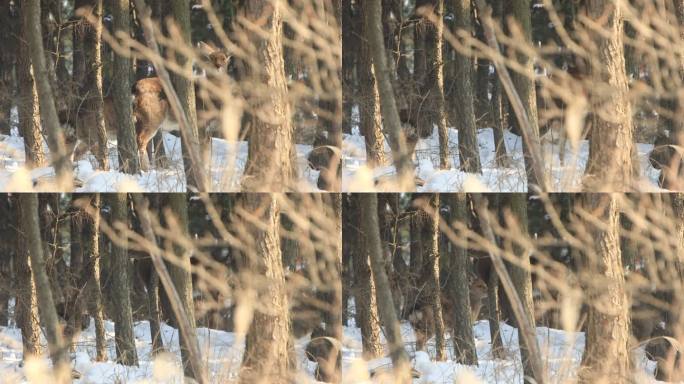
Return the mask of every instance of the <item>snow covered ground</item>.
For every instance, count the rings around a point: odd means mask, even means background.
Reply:
[[[139,361],[139,367],[128,367],[115,363],[114,326],[112,322],[106,321],[107,342],[109,359],[105,362],[95,362],[95,336],[94,323],[92,320],[89,328],[82,332],[76,345],[76,352],[71,354],[72,367],[82,374],[80,380],[74,380],[75,384],[98,383],[155,383],[182,384],[183,379],[177,330],[162,324],[162,338],[168,351],[153,358],[150,353],[151,349],[149,326],[147,322],[136,322],[134,330]],[[244,350],[244,342],[236,343],[236,334],[229,332],[198,328],[197,333],[204,361],[209,370],[210,382],[215,383],[229,382],[237,377]],[[0,327],[0,383],[10,384],[27,382],[40,383],[46,382],[47,367],[51,364],[47,358],[31,361],[21,365],[22,357],[21,332],[18,328]],[[314,382],[315,364],[306,359],[304,349],[309,340],[306,336],[295,343],[299,376],[298,380],[303,383]]]
[[[436,128],[430,137],[419,140],[415,152],[416,176],[424,181],[424,185],[418,188],[418,192],[527,192],[527,188],[522,147],[522,138],[506,130],[504,141],[511,160],[507,168],[496,167],[493,129],[489,128],[478,129],[478,143],[483,173],[479,175],[466,173],[459,170],[458,141],[458,129],[449,128],[449,146],[452,168],[448,170],[439,170],[439,142]],[[389,165],[372,169],[366,168],[366,157],[364,137],[356,129],[352,135],[345,135],[343,143],[343,191],[356,192],[390,189],[397,190],[391,186],[376,185],[376,181],[391,178],[396,173],[391,161],[390,150],[386,143],[385,149]],[[559,140],[543,140],[543,155],[546,164],[550,164],[550,171],[552,186],[555,191],[569,192],[578,191],[581,186],[581,180],[589,153],[589,145],[587,140],[581,141],[577,152],[574,156],[568,142],[563,165],[560,160],[560,145],[552,142]],[[651,167],[648,161],[648,154],[653,146],[649,144],[637,144],[638,154],[643,177],[639,184],[642,191],[658,191],[657,183],[659,171]]]
[[[489,327],[487,320],[480,320],[473,326],[479,366],[465,366],[452,361],[453,346],[449,337],[447,341],[447,352],[449,361],[434,362],[434,338],[428,343],[427,352],[415,351],[415,336],[409,323],[402,323],[402,334],[414,368],[421,373],[421,377],[414,380],[414,384],[503,383],[523,383],[523,374],[519,350],[517,329],[501,323],[502,338],[506,355],[506,359],[494,359],[491,353]],[[569,332],[537,326],[537,338],[548,375],[551,383],[573,382],[580,364],[585,342],[584,332]],[[369,377],[369,371],[391,367],[391,360],[387,357],[367,361],[362,360],[361,329],[352,326],[344,328],[343,355],[343,374],[346,383],[366,383],[373,382]],[[645,358],[643,349],[637,349],[635,354],[638,366],[635,383],[658,383],[653,377],[656,363]]]
[[[89,155],[75,163],[74,175],[81,185],[75,192],[186,192],[186,187],[182,161],[180,139],[165,132],[164,137],[166,152],[170,159],[170,167],[163,169],[152,169],[139,175],[128,175],[118,171],[118,157],[115,141],[108,144],[110,171],[95,170],[97,163],[93,156]],[[22,138],[16,135],[10,136],[0,135],[0,191],[13,191],[17,192],[34,190],[44,192],[55,191],[55,185],[50,183],[54,176],[54,169],[50,167],[38,168],[28,171],[25,167],[25,156]],[[222,139],[212,138],[211,165],[206,166],[210,173],[213,191],[231,192],[240,191],[240,181],[248,156],[248,142],[231,143]],[[311,169],[308,165],[306,157],[313,148],[309,145],[297,145],[297,164],[300,176],[299,190],[303,192],[318,191],[316,184],[319,172]]]

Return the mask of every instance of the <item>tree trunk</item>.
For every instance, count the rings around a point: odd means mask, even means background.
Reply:
[[[108,170],[107,136],[105,122],[103,101],[102,64],[101,51],[102,17],[103,11],[102,0],[88,0],[83,3],[92,14],[96,21],[93,25],[83,21],[79,27],[75,26],[74,28],[83,28],[82,40],[85,63],[84,79],[80,89],[84,102],[85,113],[89,118],[83,120],[93,125],[79,128],[87,130],[87,136],[90,143],[97,144],[97,151],[95,155],[102,170]]]
[[[130,174],[140,174],[141,161],[137,145],[135,129],[132,117],[131,94],[131,59],[126,55],[114,54],[113,65],[112,94],[117,125],[117,142],[119,157],[119,167],[122,172]],[[111,5],[113,20],[113,31],[130,35],[130,0],[114,0]]]
[[[449,154],[449,144],[444,95],[444,62],[443,58],[444,0],[430,0],[422,8],[418,9],[419,13],[423,12],[426,25],[425,43],[427,66],[426,80],[422,83],[422,94],[427,96],[427,109],[423,114],[428,121],[431,129],[434,122],[438,130],[439,141],[440,169],[449,169],[451,165]],[[436,23],[427,20],[427,15],[432,14],[436,19]],[[470,168],[463,158],[462,163],[464,167]]]
[[[68,350],[64,342],[60,328],[49,280],[47,274],[41,239],[38,212],[38,199],[36,194],[19,194],[21,228],[26,237],[38,302],[41,324],[45,328],[48,347],[55,372],[55,382],[60,383],[70,382],[71,374]]]
[[[194,378],[201,377],[193,371],[190,358],[191,347],[187,345],[188,342],[197,344],[195,329],[196,329],[194,310],[192,280],[190,271],[191,267],[190,258],[191,250],[187,250],[177,245],[175,248],[176,263],[167,263],[167,268],[174,286],[180,298],[183,309],[190,323],[189,336],[192,340],[187,340],[182,333],[179,333],[179,342],[181,346],[181,355],[185,371],[185,375]],[[188,237],[188,210],[186,196],[184,193],[173,193],[168,195],[168,204],[171,211],[166,213],[168,217],[170,213],[174,215],[174,221],[169,217],[168,227],[180,231],[179,236]],[[176,324],[180,324],[180,320],[176,318]]]
[[[89,311],[94,320],[95,326],[96,356],[95,360],[99,362],[108,360],[106,341],[106,336],[104,324],[104,316],[100,274],[100,239],[99,235],[101,198],[99,194],[96,194],[89,199],[89,206],[93,211],[93,215],[86,216],[84,220],[82,236],[83,242],[83,253],[87,256],[86,274],[89,278],[87,288],[89,295]]]
[[[380,110],[380,98],[373,71],[372,56],[367,39],[360,39],[353,41],[361,44],[353,49],[359,49],[359,60],[356,68],[360,93],[358,102],[360,115],[360,132],[364,136],[366,149],[366,162],[369,168],[386,165],[386,161],[384,149],[385,144],[385,140],[382,128],[382,118]],[[367,36],[366,25],[362,20],[355,20],[352,25],[357,27],[357,31],[358,36]],[[368,8],[371,2],[359,2],[356,7],[360,8],[359,13],[364,15]]]
[[[41,29],[40,18],[41,11],[38,0],[28,0],[23,3],[23,12],[26,24],[25,35],[28,42],[30,54],[40,106],[41,121],[45,125],[52,162],[57,176],[57,184],[60,190],[65,191],[71,190],[73,182],[72,165],[66,151],[64,132],[60,126],[48,74]]]
[[[426,300],[432,308],[434,323],[436,358],[437,362],[446,360],[446,351],[444,325],[440,293],[439,244],[439,195],[435,194],[423,202],[424,206],[418,214],[425,217],[422,228],[423,257],[425,261],[423,272],[423,279],[426,279],[425,284],[427,297],[421,301]]]
[[[460,164],[463,171],[471,173],[481,173],[481,168],[477,138],[477,130],[475,119],[473,84],[472,63],[470,58],[456,51],[453,65],[455,74],[454,82],[455,86],[454,95],[450,100],[452,100],[451,107],[457,120],[455,124],[458,129],[459,141]],[[455,36],[459,30],[472,31],[472,12],[470,0],[451,0],[455,13],[454,17],[455,21],[452,32]]]
[[[628,383],[632,375],[630,369],[630,359],[628,346],[630,334],[630,321],[619,242],[619,210],[618,197],[604,194],[584,194],[585,210],[594,216],[598,222],[595,226],[590,224],[594,242],[593,253],[582,255],[582,266],[587,284],[585,291],[589,301],[585,351],[583,356],[579,374],[579,383],[592,383],[600,381],[615,383]]]
[[[111,243],[111,291],[107,294],[112,298],[115,318],[115,334],[117,362],[124,365],[138,365],[138,360],[133,331],[133,323],[130,296],[129,260],[128,256],[127,243],[124,236],[123,243]],[[127,194],[118,193],[106,196],[111,210],[111,217],[112,225],[119,225],[128,228],[128,213]]]
[[[523,304],[524,314],[527,318],[532,330],[535,331],[535,326],[534,307],[532,293],[532,285],[530,267],[530,250],[514,246],[513,253],[519,257],[518,264],[508,263],[509,272],[516,291]],[[513,221],[523,236],[528,236],[527,198],[526,194],[515,193],[513,194],[506,194],[508,212],[506,212],[507,227],[513,227]],[[526,378],[524,382],[529,382],[535,377],[533,368],[530,361],[530,348],[527,346],[525,337],[519,337],[518,339],[524,373]]]
[[[242,261],[241,275],[250,288],[257,291],[258,298],[269,311],[265,311],[256,308],[246,338],[240,383],[250,383],[260,379],[274,383],[288,383],[290,357],[288,351],[288,344],[291,326],[288,311],[288,300],[285,290],[285,283],[280,246],[280,208],[275,195],[254,193],[244,195],[246,212],[260,212],[259,226],[252,226],[251,231],[255,249],[254,257],[246,256]],[[263,286],[247,282],[252,281],[256,275],[265,279]]]
[[[193,166],[189,153],[189,145],[200,150],[200,143],[205,144],[204,147],[207,151],[200,152],[199,150],[194,153],[202,153],[206,152],[203,161],[209,163],[209,153],[206,140],[207,138],[206,132],[198,132],[196,107],[195,102],[195,90],[192,79],[192,66],[193,60],[189,59],[182,54],[176,54],[176,60],[178,64],[183,70],[183,75],[172,74],[171,77],[174,88],[181,102],[182,107],[189,123],[188,132],[189,134],[182,138],[182,149],[184,160],[188,189],[197,189],[199,185],[199,181],[195,179],[196,172],[205,172],[205,169],[194,170],[190,168]],[[190,0],[172,0],[170,5],[174,21],[179,28],[183,40],[178,43],[188,46],[192,46],[190,13]],[[186,137],[191,142],[183,142]]]
[[[517,61],[525,68],[526,73],[522,74],[514,71],[510,74],[515,88],[523,104],[529,123],[530,130],[528,132],[532,135],[531,140],[539,141],[539,132],[536,93],[534,79],[533,57],[529,57],[523,54],[517,54]],[[532,43],[531,7],[530,0],[513,0],[508,3],[507,14],[512,16],[517,23],[524,38],[528,44]],[[533,158],[530,152],[529,146],[523,141],[523,149],[528,185],[534,185],[541,186],[543,181],[538,179],[533,171]]]
[[[295,161],[294,129],[292,121],[292,107],[288,98],[287,80],[285,76],[282,44],[283,36],[283,16],[278,6],[273,8],[268,0],[251,0],[242,2],[241,7],[247,20],[259,23],[266,32],[267,38],[264,39],[250,32],[259,55],[258,63],[262,69],[251,68],[247,77],[253,77],[254,81],[268,87],[268,95],[258,95],[249,103],[274,113],[272,117],[277,123],[267,122],[257,116],[252,116],[252,126],[249,142],[249,153],[243,181],[243,189],[255,192],[281,191],[294,189],[297,178],[297,171]]]
[[[388,346],[397,382],[402,383],[410,382],[409,367],[409,361],[402,338],[400,326],[394,308],[391,291],[386,273],[381,245],[377,213],[378,209],[377,198],[376,194],[361,194],[359,198],[362,216],[362,229],[366,237],[367,251],[371,261],[371,268],[376,286],[376,295],[381,322],[385,329]]]
[[[392,150],[393,160],[398,175],[399,189],[404,190],[415,190],[410,160],[407,151],[406,139],[402,129],[392,86],[383,39],[381,1],[370,1],[367,8],[364,8],[365,36],[368,41],[372,56],[373,67],[378,88],[384,130],[388,133]]]
[[[593,34],[598,50],[598,55],[591,64],[592,78],[596,88],[610,87],[611,91],[600,102],[600,110],[593,111],[589,156],[585,173],[584,189],[591,192],[604,191],[622,192],[630,190],[638,169],[633,157],[635,147],[631,107],[627,94],[628,87],[625,69],[623,35],[623,16],[621,7],[617,7],[610,0],[596,0],[588,2],[587,11],[589,19],[602,24],[605,34]]]
[[[473,333],[469,289],[469,257],[467,248],[452,245],[449,255],[450,260],[449,264],[450,268],[447,284],[448,293],[454,304],[452,313],[446,315],[452,317],[454,327],[452,336],[456,361],[465,365],[478,365],[477,355]],[[451,210],[453,221],[468,224],[466,194],[446,194],[447,202]]]
[[[26,234],[21,228],[21,223],[19,217],[23,208],[22,207],[17,196],[12,199],[12,217],[17,218],[15,222],[15,233],[17,237],[16,250],[14,261],[14,265],[16,276],[16,290],[15,317],[17,326],[21,329],[23,352],[24,357],[41,355],[40,335],[41,331],[38,321],[38,308],[36,290],[35,284],[32,278],[31,265],[28,252],[28,244],[30,240],[26,238]]]
[[[17,105],[18,109],[19,129],[21,135],[24,139],[24,145],[26,162],[26,166],[30,168],[44,167],[46,164],[44,149],[43,150],[44,142],[41,132],[40,116],[38,96],[31,67],[31,59],[27,40],[28,36],[29,22],[26,12],[20,11],[21,16],[19,25],[21,30],[15,31],[18,37],[18,49],[16,73],[18,92],[18,100]]]
[[[382,347],[380,343],[380,329],[378,311],[375,291],[376,291],[375,283],[372,278],[365,242],[365,237],[359,225],[361,218],[360,194],[355,195],[347,195],[344,199],[345,205],[343,217],[344,221],[343,237],[347,240],[343,240],[343,246],[347,248],[352,262],[353,278],[352,292],[354,297],[355,311],[355,323],[361,329],[363,357],[367,360],[382,356]]]

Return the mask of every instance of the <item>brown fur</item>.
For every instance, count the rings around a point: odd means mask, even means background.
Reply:
[[[416,350],[423,350],[427,341],[434,336],[434,314],[430,303],[423,303],[409,314],[409,320],[414,330],[416,337]],[[480,279],[476,279],[470,283],[470,288],[469,293],[471,309],[471,320],[476,321],[479,316],[480,311],[483,304],[483,300],[487,295],[487,287],[484,281]],[[450,315],[454,309],[454,303],[442,292],[441,301],[445,330],[450,331],[454,329],[453,317]]]
[[[163,97],[163,89],[159,77],[140,79],[134,86],[134,91],[135,99],[133,108],[135,120],[136,136],[141,162],[142,170],[149,170],[149,161],[147,153],[147,145],[154,136],[164,120],[170,115],[168,102]]]

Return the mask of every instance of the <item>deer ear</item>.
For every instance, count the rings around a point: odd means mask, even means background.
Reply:
[[[202,41],[200,42],[199,43],[199,47],[202,54],[207,56],[215,52],[216,48],[212,45],[210,43],[206,43]]]

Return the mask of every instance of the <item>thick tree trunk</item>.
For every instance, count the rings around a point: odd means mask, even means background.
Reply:
[[[176,262],[166,264],[174,286],[180,298],[182,307],[189,321],[189,336],[193,340],[186,340],[183,333],[179,333],[179,340],[181,347],[181,355],[185,371],[185,375],[194,378],[198,378],[201,376],[193,371],[190,358],[191,348],[186,343],[197,343],[195,330],[196,326],[195,322],[193,296],[192,295],[192,280],[190,270],[191,266],[190,259],[191,251],[176,245],[175,250]],[[168,223],[170,227],[180,232],[180,236],[188,237],[188,213],[186,195],[183,193],[174,193],[168,195],[168,201],[170,209],[170,213],[174,215],[175,221]],[[180,324],[179,319],[176,319],[176,324]]]
[[[183,75],[178,75],[172,74],[171,78],[189,125],[187,130],[188,134],[182,137],[182,146],[185,168],[185,173],[189,189],[196,189],[200,185],[198,180],[194,179],[197,172],[205,172],[205,169],[190,169],[194,165],[190,159],[189,146],[200,149],[200,143],[207,144],[206,139],[207,139],[206,132],[198,132],[196,107],[195,102],[195,90],[192,79],[192,66],[193,60],[189,59],[182,54],[177,54],[176,57],[178,64],[183,70]],[[190,6],[190,0],[172,0],[170,5],[174,21],[180,30],[182,39],[179,43],[189,46],[193,45],[191,37]],[[209,156],[209,151],[201,151],[198,150],[194,153],[204,153],[203,161],[208,163],[210,161]],[[184,142],[187,138],[189,142]],[[209,148],[205,144],[204,148]]]
[[[250,100],[258,109],[268,110],[275,123],[267,122],[257,116],[252,115],[252,128],[249,141],[249,153],[243,181],[243,189],[255,192],[274,192],[294,189],[297,178],[297,171],[295,163],[294,127],[292,120],[292,107],[288,98],[287,80],[285,76],[282,45],[283,35],[283,16],[278,7],[272,7],[270,2],[265,0],[242,1],[241,7],[247,19],[259,23],[266,33],[265,39],[251,33],[259,56],[260,69],[251,68],[248,75],[258,83],[268,88],[268,94],[257,95],[255,100]]]
[[[77,28],[83,28],[82,40],[83,54],[85,62],[85,69],[83,82],[80,88],[80,93],[84,100],[84,106],[86,118],[81,120],[93,125],[78,127],[86,130],[89,143],[97,144],[96,157],[100,166],[104,170],[108,170],[109,165],[107,147],[107,136],[105,122],[103,100],[103,88],[101,48],[102,22],[103,9],[101,0],[86,0],[84,4],[96,21],[93,25],[83,21]]]
[[[381,245],[377,213],[378,211],[377,196],[373,194],[361,194],[359,198],[362,215],[362,229],[366,238],[367,251],[371,262],[371,268],[376,286],[376,295],[381,322],[385,329],[388,346],[394,369],[396,381],[400,383],[410,382],[409,361],[402,338],[399,322],[395,312],[390,288],[385,269],[385,264]]]
[[[539,132],[536,93],[534,79],[533,57],[529,57],[523,54],[517,54],[517,60],[527,71],[523,74],[513,71],[511,77],[515,88],[523,104],[529,123],[529,129],[528,133],[532,135],[532,140],[539,141]],[[531,44],[532,36],[531,13],[531,7],[530,0],[513,0],[508,3],[507,14],[512,16],[517,23],[524,38],[528,44]],[[523,142],[523,148],[528,184],[538,186],[542,185],[542,180],[538,180],[533,170],[533,159],[528,145]]]
[[[579,373],[579,383],[592,383],[600,381],[615,383],[628,383],[632,375],[630,369],[630,359],[628,347],[630,331],[629,307],[627,301],[619,241],[619,210],[618,197],[604,194],[584,194],[585,210],[593,215],[598,221],[599,227],[590,224],[594,242],[593,252],[581,256],[587,286],[585,290],[589,303],[585,349]]]
[[[444,62],[443,58],[444,0],[431,0],[417,11],[425,13],[426,32],[425,37],[425,43],[427,66],[426,80],[422,83],[422,94],[427,96],[427,109],[423,114],[428,121],[431,129],[433,123],[437,124],[439,143],[440,169],[448,169],[452,166],[449,156],[449,148],[448,131],[444,95]],[[436,20],[436,24],[427,20],[427,15],[432,14]],[[462,159],[462,165],[466,168],[466,160]]]
[[[121,171],[130,174],[136,174],[140,172],[141,166],[134,125],[133,126],[131,99],[131,59],[125,55],[114,54],[113,66],[112,93],[117,124],[117,142],[119,157],[119,167]],[[113,20],[113,31],[130,35],[130,0],[115,0],[111,5]]]
[[[458,129],[459,139],[459,149],[461,169],[466,172],[475,173],[481,173],[481,168],[477,138],[477,129],[475,120],[472,65],[471,58],[456,52],[453,65],[455,77],[454,82],[455,86],[454,95],[450,100],[452,101],[450,106],[453,110],[456,118],[455,124]],[[459,30],[472,31],[472,9],[470,0],[450,0],[455,13],[454,17],[455,21],[452,32],[455,36]]]
[[[591,192],[606,191],[620,192],[631,190],[639,166],[633,162],[635,147],[631,107],[627,96],[628,87],[625,69],[623,35],[623,11],[610,0],[595,0],[587,2],[588,19],[601,23],[605,34],[593,34],[598,50],[598,55],[591,64],[592,78],[597,89],[610,88],[610,92],[600,100],[600,110],[593,111],[589,157],[585,173],[584,189]]]
[[[518,258],[518,264],[507,263],[512,282],[519,297],[523,304],[524,314],[531,326],[532,331],[535,331],[535,326],[534,307],[532,293],[532,285],[530,267],[530,250],[514,246],[513,250]],[[507,224],[515,222],[523,236],[527,236],[528,223],[527,212],[527,195],[518,193],[517,194],[506,194],[508,212],[506,212]],[[526,343],[526,338],[519,337],[519,345],[524,372],[526,377],[525,381],[528,382],[535,377],[533,368],[530,359],[530,349]]]
[[[256,289],[258,297],[267,311],[256,308],[246,338],[240,383],[251,383],[257,380],[263,380],[273,383],[284,383],[288,382],[290,356],[288,346],[291,325],[288,310],[288,300],[285,290],[285,283],[280,246],[280,208],[275,195],[254,193],[244,195],[246,212],[260,212],[260,224],[251,228],[255,249],[254,258],[248,256],[243,259],[241,273],[246,282],[253,281],[255,276],[266,279],[263,286],[250,284],[252,289]]]
[[[111,291],[106,294],[112,298],[115,320],[115,334],[117,362],[124,365],[138,365],[138,360],[133,331],[133,323],[130,296],[130,282],[129,273],[130,269],[126,239],[123,243],[111,243]],[[107,196],[110,208],[112,225],[123,225],[126,229],[128,226],[128,207],[126,194],[118,193]]]
[[[28,42],[37,91],[40,103],[40,110],[41,120],[46,130],[52,163],[57,175],[57,183],[60,190],[65,191],[71,190],[73,184],[72,165],[67,153],[64,132],[60,126],[48,74],[43,44],[40,20],[41,11],[38,0],[28,0],[23,3],[22,11],[24,15],[26,24],[25,35]]]
[[[452,244],[451,251],[448,256],[450,260],[449,265],[450,269],[447,284],[447,290],[454,303],[453,312],[445,315],[452,317],[454,326],[453,333],[454,356],[457,362],[466,365],[477,365],[478,363],[472,326],[471,309],[469,290],[469,270],[468,249]],[[453,222],[467,223],[467,203],[465,194],[446,194],[447,203],[450,207]]]
[[[385,143],[385,138],[382,129],[382,118],[380,108],[380,98],[373,71],[372,58],[372,54],[370,50],[370,46],[367,39],[353,40],[361,45],[353,49],[359,49],[359,58],[356,69],[358,78],[358,85],[360,89],[360,93],[358,102],[360,119],[360,132],[364,136],[366,148],[366,161],[369,168],[386,165],[386,161],[384,149]],[[356,33],[360,36],[367,36],[366,25],[362,20],[355,20],[353,25],[359,29]],[[357,6],[361,15],[365,14],[371,2],[359,2]]]
[[[345,207],[343,216],[344,222],[343,235],[347,240],[343,242],[343,246],[347,247],[352,262],[353,278],[352,290],[355,304],[355,323],[361,329],[363,357],[367,359],[372,359],[382,355],[382,347],[380,343],[380,329],[378,311],[375,291],[376,291],[375,283],[372,277],[365,242],[365,237],[359,225],[361,217],[360,194],[345,196]]]
[[[415,190],[410,160],[407,151],[406,138],[402,129],[392,86],[391,77],[388,68],[383,38],[381,1],[371,1],[367,3],[368,7],[364,8],[365,36],[368,41],[372,56],[373,66],[378,88],[384,130],[387,132],[392,150],[393,160],[398,175],[399,189],[404,190]]]
[[[12,200],[12,217],[17,218],[14,222],[15,233],[17,237],[15,257],[14,258],[14,266],[16,277],[16,291],[15,314],[16,324],[21,330],[23,350],[23,356],[39,356],[42,352],[40,342],[40,335],[41,331],[38,322],[38,308],[36,291],[36,287],[32,277],[31,266],[29,258],[28,246],[29,240],[26,234],[21,228],[20,214],[23,209],[17,195]]]
[[[19,131],[24,140],[24,144],[26,163],[27,167],[32,168],[45,166],[46,162],[44,150],[44,141],[41,132],[40,116],[38,96],[31,67],[31,59],[27,40],[28,32],[28,22],[27,13],[20,11],[20,30],[15,31],[20,38],[18,40],[18,49],[16,73],[18,92],[18,100],[17,105],[18,109]]]
[[[36,194],[22,194],[19,196],[21,228],[26,237],[36,291],[41,322],[41,325],[45,328],[48,347],[55,372],[55,382],[60,383],[66,383],[71,381],[71,373],[68,350],[64,342],[60,328],[49,280],[47,274],[41,239],[38,212],[38,199]]]
[[[436,361],[444,361],[446,358],[445,334],[440,291],[440,275],[439,262],[440,258],[439,251],[439,195],[434,195],[427,199],[423,202],[425,211],[417,213],[425,218],[422,229],[423,257],[425,261],[423,272],[423,278],[425,282],[427,297],[423,301],[430,305],[433,313],[436,357]]]

